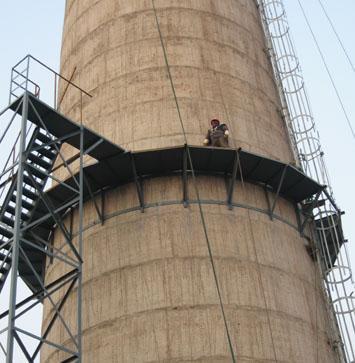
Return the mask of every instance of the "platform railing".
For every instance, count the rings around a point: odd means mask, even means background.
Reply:
[[[80,119],[74,121],[82,121],[83,107],[83,97],[92,97],[90,94],[73,82],[73,78],[75,75],[76,68],[75,67],[69,79],[65,77],[35,57],[29,54],[19,61],[11,70],[11,75],[9,95],[9,104],[10,104],[23,95],[24,92],[28,92],[38,98],[43,99],[49,105],[58,111],[69,90],[75,90],[77,93],[78,102],[80,103]]]

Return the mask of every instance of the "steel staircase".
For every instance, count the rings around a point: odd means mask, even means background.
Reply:
[[[21,226],[23,227],[30,223],[37,212],[36,208],[40,199],[40,192],[44,191],[48,178],[58,154],[60,144],[58,143],[48,145],[54,138],[46,136],[38,126],[33,132],[26,148],[25,165],[26,169],[23,176],[23,194],[21,204]],[[0,209],[0,294],[5,283],[11,267],[11,251],[14,225],[15,221],[15,211],[17,190],[17,172],[8,181],[9,187]],[[25,244],[21,245],[26,254],[31,255],[31,260],[38,275],[43,276],[43,260],[38,252],[32,249]],[[20,271],[20,275],[26,283],[31,288],[36,281],[30,281],[35,278],[28,267],[28,272],[25,267]],[[37,259],[35,254],[39,254]],[[32,278],[25,278],[31,276]]]

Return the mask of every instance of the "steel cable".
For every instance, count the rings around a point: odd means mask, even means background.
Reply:
[[[321,0],[318,0],[319,3],[325,16],[327,19],[341,47],[353,71],[355,72],[355,67],[345,46],[338,32],[335,27],[334,23],[330,17],[326,9]]]
[[[254,234],[253,228],[251,228],[251,235],[251,239],[253,243],[253,248],[255,257],[255,261],[258,269],[258,276],[261,289],[267,317],[269,330],[270,331],[270,335],[275,362],[277,362],[277,356],[275,343],[274,338],[273,330],[272,330],[270,314],[270,310],[268,307],[265,289],[262,279],[261,266],[258,255],[256,247],[255,235]],[[251,227],[252,223],[250,215],[250,210],[247,211],[248,216],[249,226]]]
[[[182,130],[187,153],[188,160],[190,164],[194,190],[196,194],[197,201],[202,225],[209,256],[214,278],[214,280],[218,296],[220,308],[226,333],[231,356],[233,363],[236,363],[236,355],[234,351],[230,333],[225,312],[221,291],[218,280],[217,272],[214,259],[210,240],[208,234],[206,222],[202,206],[194,169],[191,155],[187,140],[187,137],[185,128],[181,113],[171,72],[166,50],[164,43],[154,0],[152,0],[152,5],[153,9],[158,32],[163,53],[166,67],[178,115],[179,120]]]
[[[331,73],[324,54],[321,49],[319,43],[311,25],[303,6],[301,2],[301,0],[297,0],[303,14],[304,18],[306,22],[313,39],[320,56],[321,56],[322,61],[330,80],[337,97],[340,105],[352,134],[352,135],[355,140],[355,132],[351,123],[350,119],[346,110],[342,99],[336,85],[333,77]]]

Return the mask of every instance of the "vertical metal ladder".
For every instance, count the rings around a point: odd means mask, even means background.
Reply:
[[[40,191],[44,190],[50,173],[59,152],[60,143],[51,143],[53,138],[45,134],[38,126],[34,131],[27,145],[25,158],[26,168],[23,178],[23,197],[21,201],[21,226],[25,226],[30,223],[36,212],[36,207],[40,198]],[[4,286],[11,267],[11,251],[13,234],[13,230],[15,219],[17,178],[17,172],[7,182],[11,183],[6,195],[0,208],[0,294]],[[38,264],[34,264],[36,269],[42,276],[43,263],[42,259],[39,259]],[[26,245],[21,246],[25,252]]]

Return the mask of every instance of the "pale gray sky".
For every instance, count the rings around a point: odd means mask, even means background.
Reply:
[[[319,130],[323,147],[337,202],[346,213],[343,220],[345,235],[350,241],[351,260],[355,268],[355,223],[354,194],[352,189],[355,185],[355,173],[353,159],[355,155],[355,141],[350,132],[335,95],[306,26],[296,0],[284,0],[286,7],[296,48],[299,55],[317,126]],[[10,70],[13,65],[26,54],[30,53],[57,70],[59,63],[61,37],[65,0],[38,0],[34,1],[22,0],[15,1],[2,1],[0,17],[0,110],[7,105],[10,75]],[[355,91],[355,74],[347,62],[319,7],[318,0],[308,0],[303,2],[311,20],[336,82],[354,127],[355,127],[355,105],[353,98]],[[334,1],[330,0],[323,0],[349,52],[351,58],[355,63],[355,48],[353,38],[355,31],[355,2],[351,0]],[[39,310],[32,315],[28,317],[28,323],[33,324],[40,319]],[[2,296],[0,303],[1,311],[7,303],[7,296]],[[1,149],[1,154],[7,151]]]

